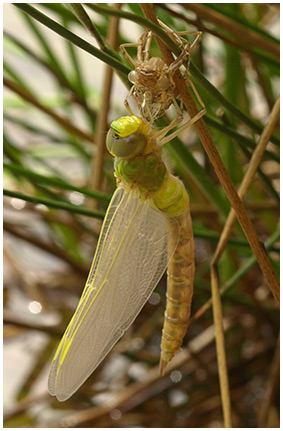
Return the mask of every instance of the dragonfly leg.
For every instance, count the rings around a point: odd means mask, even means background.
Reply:
[[[173,99],[173,103],[176,109],[177,113],[177,114],[174,119],[170,122],[168,126],[164,127],[163,129],[158,132],[156,132],[156,137],[161,144],[163,145],[163,139],[167,139],[165,138],[164,138],[170,131],[171,130],[176,127],[182,122],[183,118],[183,113],[178,104],[175,98]],[[165,142],[167,142],[171,139],[170,137],[170,139]],[[172,134],[168,135],[171,136],[171,135]]]
[[[173,78],[174,75],[177,70],[187,61],[186,72],[187,72],[189,68],[190,56],[189,52],[184,50],[183,50],[181,54],[169,65],[168,70],[168,76],[170,81],[174,88],[175,86],[175,82]]]
[[[159,23],[166,31],[178,45],[182,50],[185,49],[189,50],[189,54],[192,54],[200,42],[202,38],[203,34],[203,32],[199,31],[174,31],[160,20],[158,20]],[[194,40],[191,45],[185,38],[180,37],[182,34],[182,36],[189,35],[196,35],[196,36],[195,40]]]
[[[129,62],[136,68],[140,63],[149,58],[149,53],[151,42],[152,36],[152,32],[150,31],[146,31],[146,32],[142,34],[137,43],[129,43],[121,44],[120,47],[122,53]],[[137,48],[137,60],[135,61],[129,54],[126,49],[127,48]]]
[[[180,38],[184,43],[185,45],[189,45],[189,51],[191,55],[195,50],[198,45],[201,41],[203,36],[203,32],[201,31],[180,31],[175,33],[178,35],[196,35],[196,37],[192,43],[190,45],[186,39],[182,38]]]
[[[126,108],[130,115],[134,115],[134,114],[129,104],[128,100],[132,94],[134,89],[134,86],[132,86],[127,96],[124,101],[124,104]]]
[[[120,47],[121,51],[124,56],[134,67],[135,68],[137,67],[139,63],[143,61],[143,50],[144,42],[142,38],[145,35],[142,35],[137,43],[129,43],[121,44]],[[137,61],[134,60],[129,54],[126,49],[127,48],[132,48],[130,47],[137,48]]]
[[[184,75],[184,78],[188,84],[191,88],[197,99],[202,109],[192,118],[186,122],[174,132],[167,136],[165,136],[169,131],[175,127],[182,121],[183,117],[183,101],[181,98],[181,106],[180,108],[175,98],[173,101],[177,111],[177,117],[182,119],[176,122],[171,122],[164,130],[166,130],[166,133],[162,135],[159,141],[161,145],[165,144],[182,132],[186,129],[190,127],[203,116],[206,112],[205,106],[193,83],[188,75]]]
[[[152,33],[150,30],[148,33],[147,31],[146,38],[145,47],[143,51],[142,60],[143,61],[148,61],[150,57],[150,50],[152,38]]]
[[[183,49],[183,44],[182,39],[183,41],[185,40],[186,43],[189,43],[184,39],[180,38],[178,35],[178,32],[173,31],[173,30],[160,20],[158,18],[158,24],[159,22],[160,26],[164,28],[164,29],[167,33],[175,42],[179,47],[179,48]]]
[[[188,83],[188,84],[192,89],[192,90],[196,97],[201,107],[205,114],[205,112],[206,112],[204,103],[201,98],[198,92],[193,83],[189,77],[190,76],[186,75],[185,78]]]
[[[205,115],[206,111],[205,108],[200,111],[192,118],[186,122],[174,132],[169,135],[164,137],[160,142],[161,145],[163,145],[167,143],[177,136],[186,129],[190,127],[204,115]]]

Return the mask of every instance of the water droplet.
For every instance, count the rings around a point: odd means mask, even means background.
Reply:
[[[26,205],[26,202],[24,200],[17,198],[12,198],[11,200],[11,204],[14,209],[19,210],[23,209]]]
[[[170,378],[173,382],[177,383],[181,381],[182,379],[182,373],[180,371],[176,370],[175,370],[170,373]]]
[[[28,307],[30,312],[34,314],[39,314],[42,310],[42,306],[39,302],[35,301],[34,301],[30,302],[30,303]]]
[[[84,199],[84,197],[82,193],[74,191],[75,192],[70,193],[69,198],[71,203],[75,205],[81,205],[83,203]]]
[[[119,420],[122,416],[122,414],[120,410],[118,409],[113,409],[110,413],[110,415],[111,419],[115,420]]]

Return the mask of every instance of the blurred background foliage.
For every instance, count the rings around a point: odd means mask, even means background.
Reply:
[[[179,361],[164,378],[158,380],[156,371],[165,303],[166,281],[164,277],[132,326],[95,372],[72,398],[61,404],[47,394],[47,375],[54,350],[74,310],[86,279],[107,205],[115,188],[112,157],[101,146],[110,121],[127,113],[123,103],[130,87],[127,77],[130,67],[117,48],[123,42],[135,42],[144,30],[140,5],[128,3],[108,5],[118,13],[131,12],[129,18],[117,21],[102,4],[78,4],[74,7],[61,3],[4,5],[4,354],[4,411],[5,427],[177,427],[200,428],[223,426],[211,306],[199,313],[211,296],[209,271],[210,262],[230,208],[229,203],[193,128],[166,146],[166,153],[174,171],[184,182],[190,195],[196,247],[196,273],[191,324],[187,332]],[[158,17],[174,30],[203,30],[203,39],[192,59],[191,76],[206,106],[205,120],[234,184],[238,188],[257,142],[279,93],[279,4],[178,4],[158,3],[155,10]],[[237,427],[279,427],[279,311],[241,229],[237,223],[218,266],[222,286],[227,288],[222,296],[233,423]],[[275,271],[279,272],[279,123],[274,131],[245,201],[248,212],[261,240],[266,246]],[[104,80],[111,66],[114,71],[113,82]],[[172,116],[170,111],[160,122],[161,127]],[[159,55],[157,45],[153,44],[152,55]],[[115,24],[118,28],[115,36],[109,34]]]

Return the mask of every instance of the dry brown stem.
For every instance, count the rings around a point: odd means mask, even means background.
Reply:
[[[257,75],[258,82],[261,88],[270,112],[272,112],[271,111],[273,107],[273,96],[270,91],[269,85],[268,85],[264,75],[262,72],[260,61],[257,57],[257,56],[252,53],[249,55],[251,62],[252,66],[255,71]]]
[[[259,422],[258,427],[263,428],[268,427],[268,416],[273,399],[274,394],[276,389],[279,385],[280,379],[280,335],[279,333],[277,344],[272,362],[270,366],[270,370],[266,386],[265,397],[263,398],[259,416]]]
[[[99,111],[97,117],[97,136],[96,140],[97,144],[95,152],[92,161],[91,176],[89,185],[90,189],[101,190],[102,183],[105,148],[105,138],[108,127],[108,114],[110,106],[112,82],[113,78],[113,70],[111,66],[106,65],[102,93],[102,99]],[[109,45],[115,50],[117,49],[118,39],[119,17],[111,16],[110,18],[108,38]],[[97,209],[98,203],[92,199],[88,201],[88,206],[93,209]],[[114,4],[114,8],[120,9],[121,4]]]
[[[278,98],[273,108],[268,121],[264,129],[257,145],[254,151],[247,170],[238,191],[239,196],[243,201],[255,176],[264,154],[266,148],[273,131],[279,119],[280,111],[280,98]],[[214,271],[212,267],[216,266],[226,246],[236,219],[235,211],[231,209],[221,234],[211,265],[211,271]],[[279,283],[277,287],[275,284],[272,292],[278,304],[280,303],[280,296]]]
[[[14,418],[18,416],[26,411],[30,408],[35,405],[37,408],[40,403],[43,403],[47,401],[50,395],[46,392],[41,394],[36,394],[31,397],[29,397],[19,403],[18,404],[16,408],[6,411],[3,415],[3,422],[5,422]]]
[[[51,336],[58,338],[62,336],[63,330],[58,329],[58,325],[54,326],[56,327],[52,327],[49,325],[42,325],[34,323],[17,316],[12,312],[10,311],[4,310],[3,313],[3,324],[6,325],[12,325],[29,330],[33,331],[37,331],[41,332],[46,333]]]
[[[205,25],[204,22],[197,19],[191,19],[184,15],[184,13],[179,13],[163,4],[160,3],[158,6],[163,9],[167,11],[172,15],[177,17],[190,24],[195,26],[204,33],[210,34],[225,42],[242,50],[249,53],[251,57],[255,54],[251,46],[243,42],[236,37],[231,37],[226,34],[223,34],[217,31],[210,26]]]
[[[182,3],[183,7],[196,13],[199,18],[207,21],[218,26],[223,29],[234,35],[239,40],[246,45],[256,47],[256,48],[260,47],[270,53],[279,58],[280,58],[280,47],[273,42],[263,37],[257,33],[250,29],[242,25],[214,10],[202,4],[198,3]]]
[[[191,204],[190,202],[190,211],[192,215],[218,215],[218,210],[213,206],[209,204],[192,202]],[[246,208],[253,211],[254,212],[258,212],[268,210],[279,210],[277,202],[270,200],[265,200],[267,201],[257,202],[247,202],[246,204]]]
[[[231,405],[228,374],[226,357],[225,346],[225,341],[223,323],[222,305],[221,300],[219,287],[218,282],[218,274],[217,269],[214,265],[211,269],[211,279],[212,301],[213,315],[214,319],[216,343],[217,359],[220,387],[222,404],[224,420],[224,424],[226,428],[231,428],[232,426]]]

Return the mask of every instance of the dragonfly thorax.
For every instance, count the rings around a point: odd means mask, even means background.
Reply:
[[[150,154],[138,156],[132,159],[128,159],[116,158],[114,164],[115,170],[115,174],[118,183],[124,184],[127,188],[136,189],[142,194],[145,194],[149,197],[154,195],[161,187],[168,175],[167,168],[161,159],[159,153],[150,153]]]

